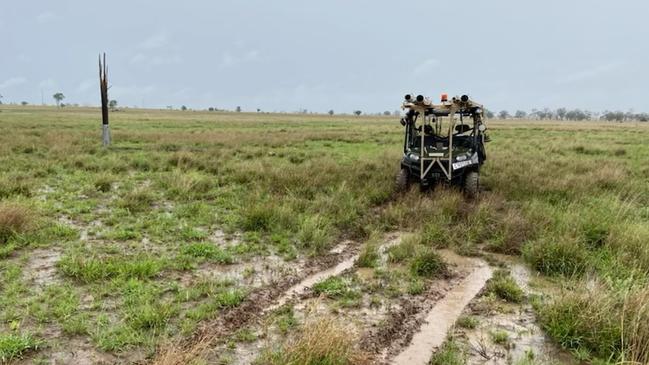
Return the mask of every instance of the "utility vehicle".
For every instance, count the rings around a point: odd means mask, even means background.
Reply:
[[[433,104],[431,100],[421,95],[415,96],[407,94],[401,108],[407,111],[400,124],[406,128],[403,149],[403,157],[400,163],[401,168],[396,178],[396,182],[398,190],[406,190],[412,182],[419,182],[421,189],[441,183],[462,187],[468,197],[475,198],[479,191],[480,169],[486,158],[485,143],[489,140],[486,134],[483,106],[473,101],[466,94],[449,100],[447,94],[442,94],[440,104]]]

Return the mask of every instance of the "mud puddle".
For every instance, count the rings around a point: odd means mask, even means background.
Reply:
[[[356,254],[340,262],[335,266],[327,270],[321,271],[307,277],[293,286],[288,290],[278,299],[276,303],[264,310],[265,313],[275,310],[284,305],[293,299],[302,295],[315,284],[330,277],[339,275],[347,270],[351,269],[360,256],[357,252]],[[388,236],[388,240],[385,244],[381,245],[380,252],[383,255],[387,249],[398,244],[401,240],[401,236],[399,233],[395,233]],[[332,252],[342,252],[348,245],[348,243],[344,243],[332,249]]]
[[[314,296],[310,290],[315,284],[333,276],[355,276],[357,270],[352,271],[359,256],[352,242],[343,242],[329,251],[329,255],[342,255],[343,259],[326,269],[313,273],[285,290],[279,298],[261,311],[262,316],[246,330],[254,334],[254,339],[246,341],[236,341],[236,347],[229,343],[223,343],[212,349],[209,361],[216,363],[223,362],[234,365],[250,364],[256,360],[265,348],[281,343],[282,339],[286,334],[279,329],[278,318],[282,317],[285,310],[289,310],[291,318],[296,323],[304,323],[309,318],[315,318],[325,315],[330,315],[332,310],[338,310],[337,315],[346,322],[353,322],[360,325],[365,321],[370,321],[374,324],[378,323],[387,318],[387,313],[395,308],[389,306],[373,307],[367,298],[363,298],[358,306],[333,309],[330,302],[326,299]],[[399,243],[402,235],[396,233],[387,236],[379,249],[382,254],[390,247]],[[358,269],[371,277],[370,269]]]
[[[226,352],[230,355],[236,348],[224,343],[230,337],[236,334],[239,330],[257,327],[268,313],[268,308],[275,305],[282,296],[286,295],[301,277],[309,277],[347,260],[350,256],[354,256],[357,251],[357,245],[347,241],[345,244],[334,248],[328,254],[315,258],[304,258],[286,263],[290,266],[290,274],[284,271],[274,279],[270,280],[270,285],[262,285],[250,291],[245,301],[237,307],[224,311],[215,319],[204,323],[190,338],[181,340],[177,343],[161,348],[152,364],[186,364],[198,359],[212,359],[207,363],[220,363],[224,361],[221,355]],[[204,268],[203,274],[219,275],[218,271],[223,270],[230,274],[247,276],[245,267],[246,263],[241,264],[245,266],[229,265],[222,265],[217,268]],[[236,363],[228,357],[226,363],[231,364]],[[261,257],[253,260],[265,261],[265,257]],[[257,276],[261,274],[257,272],[252,276]],[[265,262],[264,265],[273,266]]]
[[[492,274],[491,268],[483,260],[461,257],[448,251],[441,251],[442,255],[446,261],[464,268],[471,268],[471,272],[457,285],[448,291],[443,298],[439,300],[425,316],[423,324],[413,336],[411,341],[401,352],[388,362],[397,365],[427,365],[432,355],[445,342],[448,332],[464,309],[481,290]]]
[[[472,317],[477,324],[474,328],[463,328],[457,325],[451,332],[451,337],[463,347],[467,364],[472,365],[499,365],[514,364],[533,359],[534,363],[545,364],[580,364],[571,355],[557,346],[551,339],[546,336],[536,321],[536,317],[532,306],[527,301],[522,304],[511,304],[499,302],[494,302],[494,298],[487,296],[483,296],[473,300],[465,310],[463,316]],[[505,260],[512,277],[523,291],[527,297],[537,293],[530,285],[531,272],[526,266],[511,259]]]

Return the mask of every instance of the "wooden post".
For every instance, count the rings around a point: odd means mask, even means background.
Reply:
[[[103,145],[106,146],[110,145],[111,142],[109,126],[108,101],[108,88],[107,75],[106,56],[104,52],[103,57],[103,64],[101,54],[99,57],[99,66],[100,88],[101,99],[102,109],[102,137]]]

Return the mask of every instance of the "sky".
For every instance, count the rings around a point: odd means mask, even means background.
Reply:
[[[109,71],[110,97],[121,105],[154,108],[174,107],[235,109],[273,111],[295,111],[299,110],[349,112],[361,110],[367,113],[398,109],[405,93],[423,94],[438,100],[440,93],[455,95],[467,94],[493,111],[566,107],[596,110],[649,111],[649,0],[527,0],[403,1],[365,0],[253,0],[239,1],[205,0],[166,1],[156,0],[0,0],[0,94],[3,102],[25,102],[54,104],[52,94],[62,92],[67,103],[99,105],[97,54],[106,51]]]

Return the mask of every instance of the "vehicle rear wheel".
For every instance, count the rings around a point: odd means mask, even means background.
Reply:
[[[402,168],[396,177],[396,187],[398,191],[405,191],[408,189],[410,181],[409,172],[409,170],[405,168]]]
[[[464,184],[464,191],[467,196],[471,199],[475,199],[478,195],[479,191],[479,172],[475,171],[470,171],[465,175]]]

